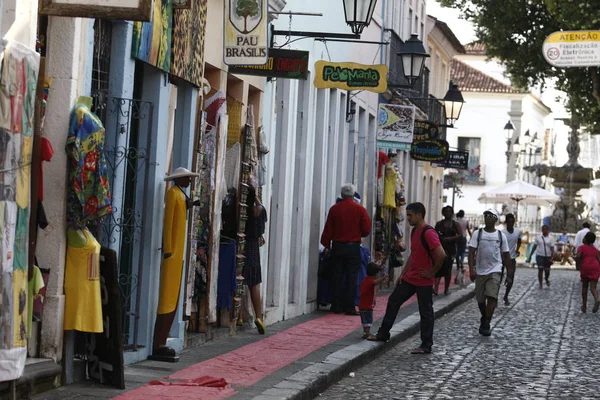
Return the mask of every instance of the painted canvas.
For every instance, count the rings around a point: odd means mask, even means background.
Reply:
[[[132,49],[132,57],[138,59],[156,67],[168,73],[171,72],[171,56],[173,21],[173,13],[172,0],[155,0],[154,5],[153,14],[151,22],[134,22]]]
[[[171,74],[188,82],[198,87],[202,87],[202,82],[204,62],[204,45],[206,33],[207,11],[207,0],[191,0],[191,9],[177,9],[173,11],[173,28],[172,51],[173,59],[171,67]]]

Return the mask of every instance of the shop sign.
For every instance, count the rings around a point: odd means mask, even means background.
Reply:
[[[439,135],[439,127],[435,123],[427,121],[418,120],[414,122],[413,143],[424,140],[433,139],[438,139]]]
[[[469,157],[469,152],[461,151],[449,151],[445,162],[437,163],[432,163],[433,168],[434,167],[451,168],[455,169],[464,170],[469,169],[468,165]]]
[[[595,67],[600,65],[600,31],[562,31],[550,34],[543,43],[543,54],[547,62],[552,65],[558,67]]]
[[[414,160],[436,162],[445,161],[448,155],[449,145],[447,141],[438,139],[432,139],[428,140],[424,140],[413,144],[411,148],[411,156]]]
[[[264,65],[268,62],[267,7],[267,0],[225,0],[224,43],[224,63],[228,65]]]
[[[314,86],[319,89],[335,88],[348,91],[359,90],[363,90],[378,93],[384,93],[387,89],[387,81],[388,67],[385,65],[365,65],[354,63],[334,63],[321,60],[315,64],[315,75]]]
[[[262,76],[269,78],[297,79],[305,81],[308,77],[308,72],[309,52],[303,51],[270,48],[268,54],[269,56],[266,65],[238,65],[229,67],[229,72],[234,74]]]
[[[379,104],[377,139],[377,147],[397,149],[410,150],[410,146],[413,141],[415,118],[415,106],[410,106],[387,104]]]
[[[115,20],[150,21],[152,17],[153,0],[103,0],[100,2],[97,0],[40,0],[39,5],[39,14],[73,17],[100,18]]]

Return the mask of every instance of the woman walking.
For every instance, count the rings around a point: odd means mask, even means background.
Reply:
[[[600,276],[600,254],[594,245],[597,236],[592,232],[588,232],[584,237],[582,245],[578,247],[576,260],[577,266],[580,271],[580,275],[582,283],[582,305],[581,309],[584,314],[587,310],[587,302],[588,286],[595,300],[593,310],[591,310],[595,313],[600,309],[600,302],[597,289],[597,283]]]

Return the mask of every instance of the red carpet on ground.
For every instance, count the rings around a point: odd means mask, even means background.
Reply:
[[[166,386],[162,384],[151,384],[125,393],[115,398],[117,400],[155,400],[192,398],[220,400],[230,397],[237,393],[230,385],[241,387],[248,387],[258,382],[272,373],[347,335],[361,327],[360,318],[338,314],[329,314],[298,325],[286,330],[230,352],[191,366],[175,373],[158,382],[167,382]],[[217,377],[212,379],[223,379],[228,386],[218,388],[168,383],[173,381],[182,382],[190,382],[207,377]],[[384,317],[388,296],[377,297],[377,302],[374,312],[374,320]],[[417,300],[414,295],[406,304],[411,304]]]

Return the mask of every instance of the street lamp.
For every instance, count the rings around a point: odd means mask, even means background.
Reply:
[[[346,23],[350,26],[353,33],[359,35],[363,32],[364,28],[370,25],[377,1],[378,0],[343,0]]]
[[[431,57],[427,53],[423,45],[423,42],[419,39],[417,34],[412,34],[410,39],[403,44],[401,50],[396,54],[401,57],[403,68],[403,72],[405,78],[411,87],[421,76],[423,71],[425,58]]]
[[[457,85],[450,81],[449,87],[448,91],[443,99],[446,118],[449,123],[449,127],[453,127],[454,122],[458,120],[464,104],[465,102],[461,92],[459,90]]]
[[[511,122],[510,120],[509,120],[504,127],[504,129],[506,137],[507,149],[506,153],[507,159],[507,164],[511,163],[510,162],[510,158],[512,151],[512,138],[514,131],[514,127]],[[508,168],[507,170],[507,176],[508,174]],[[507,183],[508,181],[508,175],[507,177]]]

